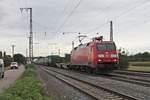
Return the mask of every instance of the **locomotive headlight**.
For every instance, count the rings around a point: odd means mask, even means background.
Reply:
[[[103,58],[104,56],[104,54],[98,54],[99,59],[100,58]]]
[[[117,58],[117,54],[111,54],[112,59],[113,58]]]

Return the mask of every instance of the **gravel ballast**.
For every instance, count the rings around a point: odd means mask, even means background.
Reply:
[[[134,97],[138,99],[139,100],[150,100],[150,87],[146,87],[130,83],[124,82],[119,81],[105,78],[98,76],[100,77],[88,75],[84,74],[81,74],[77,72],[70,71],[58,69],[49,67],[49,68],[60,71],[61,72],[67,74],[65,75],[69,75],[73,77],[80,78],[82,80],[84,80],[90,82],[99,86],[100,86],[110,89],[114,91],[116,91],[120,93],[126,94]]]
[[[45,89],[49,95],[53,97],[54,100],[93,100],[92,98],[85,94],[72,87],[65,83],[61,81],[50,75],[44,71],[39,68],[39,66],[37,66],[37,69],[38,75],[41,81],[42,81],[45,88]]]

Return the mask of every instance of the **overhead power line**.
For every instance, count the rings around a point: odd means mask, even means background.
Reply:
[[[68,15],[61,25],[58,27],[57,31],[60,31],[62,27],[66,24],[69,19],[74,13],[77,8],[78,8],[82,1],[83,0],[79,0],[79,1],[73,9]]]
[[[72,4],[74,0],[72,1],[73,0],[68,0],[67,2],[62,9],[62,11],[60,15],[58,16],[64,16],[64,15],[66,11],[66,10],[70,9],[68,8],[71,4],[71,2]],[[55,20],[57,21],[57,25],[58,25],[62,22],[60,22],[60,18],[59,17]],[[57,26],[56,29],[57,31]]]
[[[40,33],[42,33],[46,34],[45,33],[46,28],[47,30],[51,29],[47,26],[37,22],[34,20],[33,19],[33,23],[43,28],[44,30]],[[57,32],[55,31],[46,31],[46,33],[62,33],[63,35],[66,34],[74,33],[78,33],[79,32],[66,31]]]
[[[118,15],[113,18],[114,19],[115,19],[124,15],[131,12],[132,11],[137,8],[141,7],[142,5],[147,3],[148,1],[149,3],[149,0],[145,0],[140,3],[122,12]],[[141,1],[142,0],[140,0],[140,1]]]
[[[33,19],[33,23],[43,28],[44,29],[49,29],[49,27],[40,23],[39,23],[34,20]]]
[[[114,16],[108,20],[108,21],[104,23],[99,26],[98,26],[95,28],[89,31],[91,31],[96,30],[101,28],[105,26],[105,25],[109,23],[109,20],[115,20],[115,19],[120,17],[128,13],[129,13],[135,9],[141,7],[142,5],[147,3],[148,1],[149,3],[149,0],[145,0],[137,4],[122,12],[116,16]],[[140,1],[142,0],[138,0]]]

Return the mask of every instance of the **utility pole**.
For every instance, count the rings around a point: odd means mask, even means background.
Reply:
[[[30,13],[30,29],[29,42],[29,61],[32,62],[33,58],[33,38],[32,25],[32,8],[20,8],[21,12],[24,10],[28,11],[29,9]]]
[[[74,48],[74,41],[72,41],[72,51]]]
[[[28,64],[28,49],[26,49],[26,60]]]
[[[12,61],[14,61],[14,53],[15,45],[11,45],[12,47]]]
[[[110,21],[110,41],[113,41],[113,23],[114,22]]]
[[[58,49],[58,54],[60,57],[60,49]]]

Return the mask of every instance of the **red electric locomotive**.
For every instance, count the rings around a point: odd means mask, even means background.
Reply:
[[[104,41],[103,42],[102,37],[97,37],[99,38],[94,38],[93,41],[85,44],[81,44],[77,47],[74,48],[71,53],[71,63],[69,67],[70,68],[72,69],[85,70],[89,72],[104,72],[114,70],[112,69],[116,68],[116,66],[119,60],[118,54],[117,52],[115,43],[112,41]]]

